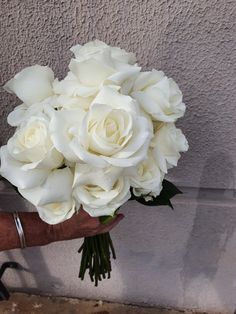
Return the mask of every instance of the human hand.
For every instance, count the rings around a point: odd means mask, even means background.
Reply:
[[[94,235],[108,232],[112,229],[124,218],[124,214],[119,214],[110,222],[105,224],[101,224],[98,217],[92,217],[86,212],[81,208],[78,213],[74,214],[71,218],[67,220],[62,223],[50,226],[50,232],[52,236],[52,242],[57,241],[69,240],[77,238],[81,238],[94,236]]]

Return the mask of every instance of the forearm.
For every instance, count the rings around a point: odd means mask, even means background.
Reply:
[[[53,241],[53,228],[49,225],[42,221],[39,216],[37,212],[18,212],[24,232],[27,247],[38,246],[46,245]],[[19,236],[17,231],[12,213],[1,212],[0,215],[0,251],[8,250],[21,247],[20,244]]]
[[[23,229],[27,247],[38,246],[42,246],[52,242],[69,240],[77,238],[90,237],[97,234],[109,232],[123,217],[121,214],[117,215],[111,222],[104,225],[100,224],[99,219],[94,217],[90,217],[84,210],[80,209],[79,213],[74,215],[69,219],[61,223],[54,225],[50,225],[41,220],[37,212],[18,212],[21,223]],[[20,240],[12,213],[4,212],[0,212],[0,251],[13,249],[21,247]]]

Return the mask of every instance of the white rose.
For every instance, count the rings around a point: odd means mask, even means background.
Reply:
[[[76,59],[82,60],[87,59],[87,58],[103,52],[107,49],[111,54],[112,58],[113,58],[120,62],[124,63],[135,64],[136,60],[135,54],[126,52],[125,50],[118,47],[112,47],[103,42],[98,40],[94,40],[83,45],[77,45],[73,46],[70,50],[74,53]]]
[[[125,177],[122,176],[121,169],[114,167],[109,167],[105,169],[101,169],[97,168],[84,164],[77,164],[75,171],[74,188],[73,195],[76,200],[78,204],[82,204],[84,210],[89,213],[90,216],[97,217],[105,215],[114,215],[114,212],[131,197],[130,192],[130,187],[129,180]]]
[[[116,85],[120,85],[127,79],[139,72],[141,68],[136,66],[118,62],[112,58],[110,52],[105,50],[104,52],[94,55],[84,60],[72,59],[69,65],[69,69],[75,76],[83,88],[86,87],[92,90],[100,86],[105,85],[110,85],[114,84]]]
[[[183,116],[185,112],[185,105],[182,101],[182,93],[177,85],[173,79],[167,78],[163,72],[161,71],[152,70],[151,72],[143,72],[138,74],[136,79],[133,84],[131,95],[133,97],[137,100],[145,111],[152,116],[153,120],[163,121],[164,122],[175,122],[179,118]]]
[[[69,71],[65,78],[64,79],[60,81],[57,78],[53,83],[53,91],[58,95],[65,95],[74,98],[78,98],[78,102],[83,101],[83,99],[87,100],[85,99],[92,97],[98,92],[99,88],[99,86],[87,86],[78,80],[77,76],[70,71]]]
[[[14,127],[20,126],[23,122],[27,120],[32,116],[47,116],[50,118],[54,110],[54,108],[60,107],[61,106],[59,102],[58,101],[58,97],[54,96],[47,98],[41,102],[33,104],[30,106],[23,104],[20,105],[15,107],[13,111],[8,114],[7,120],[8,124]]]
[[[9,153],[6,145],[0,148],[0,155],[1,161],[0,174],[10,182],[14,185],[21,188],[29,188],[34,187],[42,183],[46,178],[50,172],[50,170],[48,169],[40,169],[36,168],[28,170],[24,169],[25,164],[14,159]]]
[[[95,96],[103,85],[115,85],[119,87],[123,82],[138,73],[142,69],[134,64],[135,60],[133,54],[130,54],[119,48],[109,46],[99,41],[95,41],[82,46],[78,45],[72,48],[72,50],[75,54],[75,58],[71,60],[69,67],[70,71],[64,80],[61,81],[55,80],[53,87],[55,94],[66,95],[72,97],[83,97],[83,98]]]
[[[148,119],[140,112],[137,104],[131,97],[122,95],[112,88],[104,87],[93,101],[89,111],[85,114],[80,111],[77,115],[74,110],[70,112],[65,110],[59,112],[55,112],[50,127],[54,144],[57,149],[62,152],[66,150],[66,157],[71,161],[83,162],[103,168],[112,165],[120,167],[128,167],[133,166],[145,158],[152,134],[152,125]]]
[[[58,108],[62,109],[82,109],[86,111],[88,111],[94,97],[82,97],[78,96],[76,97],[72,97],[65,95],[62,94],[57,97]]]
[[[44,66],[34,65],[36,66],[31,66],[24,69],[22,71],[15,75],[15,77],[6,83],[4,87],[8,92],[15,93],[19,99],[20,99],[28,106],[29,106],[35,103],[40,102],[53,94],[52,83],[54,79],[54,75],[52,70],[48,66]]]
[[[51,140],[48,127],[49,123],[48,116],[39,116],[41,117],[33,116],[23,122],[16,130],[15,134],[8,141],[7,146],[3,146],[1,152],[1,166],[0,173],[14,185],[20,188],[30,188],[39,185],[46,177],[51,169],[58,168],[62,163],[63,159],[63,155],[56,150]]]
[[[168,169],[174,167],[172,166],[177,166],[177,163],[180,157],[180,152],[186,152],[188,149],[188,143],[184,135],[180,129],[176,128],[173,123],[166,123],[161,126],[156,132],[152,140],[151,145],[153,148],[153,154],[161,170],[166,174]]]
[[[60,223],[70,218],[75,212],[75,203],[72,197],[72,192],[73,176],[69,168],[62,169],[58,169],[51,171],[47,178],[41,185],[31,189],[18,189],[22,196],[31,202],[35,206],[36,206],[39,213],[40,218],[44,221],[50,224],[55,224]]]
[[[63,110],[55,111],[52,117],[49,128],[50,128],[50,132],[53,143],[57,150],[63,154],[66,159],[70,162],[79,162],[80,160],[78,155],[74,151],[72,145],[73,141],[81,136],[84,137],[80,132],[81,126],[86,113],[80,108],[72,110]]]
[[[130,177],[130,183],[133,188],[133,193],[137,196],[146,195],[148,194],[156,197],[160,194],[162,187],[162,183],[164,176],[163,172],[161,171],[154,158],[153,157],[152,150],[150,150],[146,159],[141,162],[135,167],[129,169]]]

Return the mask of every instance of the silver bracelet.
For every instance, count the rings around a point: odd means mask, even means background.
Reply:
[[[13,214],[14,219],[17,231],[19,236],[21,248],[26,248],[26,244],[25,237],[21,222],[20,218],[18,214],[19,213],[15,211]]]

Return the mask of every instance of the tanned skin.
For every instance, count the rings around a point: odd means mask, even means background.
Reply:
[[[53,242],[62,241],[92,236],[99,234],[108,232],[120,222],[124,217],[122,214],[118,214],[112,221],[106,224],[101,224],[98,218],[90,217],[84,210],[80,209],[78,213],[74,214],[71,218],[62,223],[54,225],[50,225],[42,221],[37,212],[18,212],[24,232],[27,247],[40,246],[46,245]],[[6,212],[0,212],[0,251],[8,250],[18,248],[20,248],[20,242],[13,217],[12,213]]]

